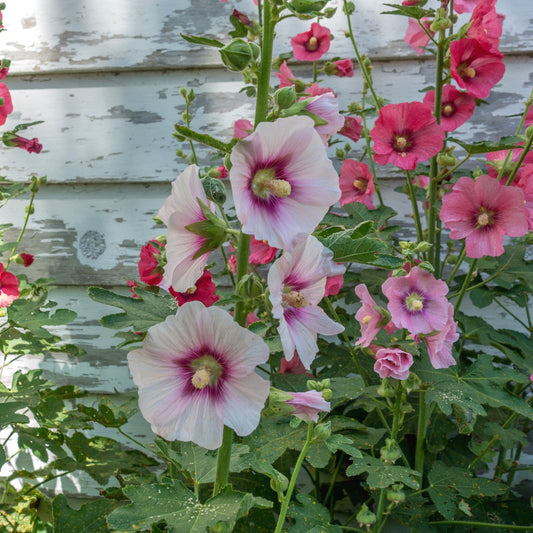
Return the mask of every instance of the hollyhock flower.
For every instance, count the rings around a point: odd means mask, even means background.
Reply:
[[[285,402],[295,408],[293,415],[305,421],[312,421],[316,423],[318,422],[319,414],[321,412],[329,412],[331,408],[331,404],[323,398],[322,392],[313,390],[302,392],[292,392],[288,393],[294,398]]]
[[[279,371],[282,375],[284,373],[295,374],[307,375],[311,378],[315,377],[307,371],[300,359],[296,351],[290,361],[289,361],[284,357],[281,358]]]
[[[533,124],[533,105],[529,107],[525,118],[525,126],[526,128]]]
[[[326,282],[325,288],[324,297],[335,295],[337,295],[342,287],[344,282],[344,274],[343,273],[327,277]]]
[[[503,77],[505,70],[505,66],[503,62],[503,54],[495,50],[489,49],[487,45],[481,41],[474,39],[465,38],[457,41],[453,41],[450,45],[450,71],[452,76],[460,87],[466,90],[468,94],[476,98],[485,98],[489,96],[490,91]]]
[[[244,233],[253,235],[260,240],[266,240],[276,248],[290,248],[298,233],[311,234],[328,210],[340,197],[337,173],[328,157],[324,146],[309,117],[295,116],[269,122],[260,123],[254,133],[237,144],[232,150],[230,177],[236,211]]]
[[[320,87],[317,82],[315,82],[306,88],[304,93],[311,96],[319,96],[325,94],[330,93],[336,96],[336,94],[333,90],[332,88],[326,87]]]
[[[354,77],[353,64],[350,59],[342,59],[335,61],[331,62],[332,68],[331,67],[332,72],[331,73],[339,77]]]
[[[372,200],[372,196],[374,192],[374,185],[372,173],[366,164],[352,159],[346,159],[343,163],[341,170],[339,181],[341,192],[341,197],[339,202],[342,207],[343,205],[356,202],[365,204],[370,209],[374,209],[374,205]]]
[[[523,171],[520,178],[515,184],[522,189],[524,193],[526,214],[529,228],[530,231],[533,231],[533,164],[528,164],[524,166]]]
[[[14,139],[11,140],[14,144],[16,146],[27,151],[29,153],[40,153],[43,147],[39,142],[39,138],[28,139],[17,135]]]
[[[207,238],[192,232],[187,227],[207,220],[198,201],[199,200],[213,212],[215,208],[214,204],[208,201],[198,174],[198,166],[190,165],[172,184],[172,193],[166,200],[159,212],[160,219],[167,225],[167,242],[166,249],[167,263],[164,268],[162,285],[166,287],[171,286],[176,292],[184,292],[195,284],[205,270],[210,249],[202,253],[206,246]]]
[[[452,85],[448,84],[443,86],[442,94],[441,113],[441,119],[440,124],[445,131],[449,132],[453,131],[459,127],[472,117],[476,106],[475,98],[468,94],[458,90]],[[427,92],[424,97],[423,102],[431,108],[434,108],[435,98],[435,90]]]
[[[428,353],[432,366],[437,369],[444,368],[455,365],[456,361],[452,355],[452,345],[458,340],[459,336],[457,332],[457,325],[453,318],[454,314],[453,304],[449,303],[448,308],[448,321],[439,333],[432,335],[424,336],[424,341],[427,347]]]
[[[280,67],[280,72],[278,73],[274,72],[274,74],[280,81],[279,88],[289,87],[295,85],[298,80],[296,76],[292,72],[288,66],[286,61],[283,62]]]
[[[285,250],[282,256],[274,262],[269,271],[267,280],[270,291],[270,300],[273,306],[272,315],[281,322],[278,327],[285,357],[290,362],[296,349],[305,368],[309,369],[318,349],[316,341],[318,333],[326,335],[335,335],[343,331],[344,327],[329,318],[318,304],[324,295],[327,276],[337,275],[344,272],[344,267],[333,262],[331,251],[326,248],[312,235],[300,235],[291,251]]]
[[[497,177],[503,166],[502,179],[505,183],[506,182],[514,168],[516,162],[522,155],[523,148],[516,148],[511,150],[511,158],[505,163],[510,150],[502,150],[486,153],[486,157],[488,165],[488,175],[495,178]],[[524,166],[533,163],[533,151],[531,151],[526,154],[521,166],[516,173],[515,178],[515,182],[521,178]]]
[[[165,260],[162,254],[165,244],[160,242],[156,239],[152,239],[140,249],[140,259],[138,263],[138,270],[141,281],[149,285],[159,285],[163,278],[164,266]]]
[[[405,328],[413,335],[421,333],[428,334],[435,330],[440,331],[446,325],[448,318],[448,302],[446,298],[448,288],[445,282],[437,279],[429,272],[414,266],[406,276],[396,277],[391,277],[384,282],[382,288],[383,294],[389,299],[388,306],[392,320],[398,328]]]
[[[198,301],[202,303],[207,307],[209,307],[219,300],[221,296],[215,294],[216,286],[212,280],[212,275],[210,271],[206,269],[202,275],[191,288],[184,292],[180,292],[174,291],[171,286],[169,289],[170,294],[175,298],[179,306],[183,305],[187,302],[194,301]]]
[[[5,79],[7,76],[9,72],[10,61],[3,58],[0,62],[0,80]]]
[[[454,4],[453,5],[454,11],[455,11],[460,14],[465,12],[470,13],[473,11],[476,5],[480,0],[454,0]]]
[[[312,23],[310,30],[297,35],[291,39],[291,42],[294,58],[301,61],[315,61],[319,59],[329,50],[331,38],[330,31],[328,28],[322,26],[318,23]]]
[[[451,191],[444,196],[440,216],[446,228],[451,229],[450,238],[455,239],[465,238],[467,256],[473,258],[480,258],[484,256],[498,256],[504,254],[503,241],[505,235],[516,237],[524,235],[528,230],[527,218],[524,203],[524,192],[518,187],[504,185],[497,180],[486,175],[482,175],[475,181],[468,177],[462,177],[456,182]]]
[[[344,120],[344,124],[338,133],[356,142],[360,139],[363,128],[363,120],[359,117],[345,116]]]
[[[223,165],[218,167],[217,166],[216,170],[218,173],[218,174],[217,178],[222,179],[227,178],[228,176],[228,172],[225,166]]]
[[[7,86],[3,83],[0,83],[0,98],[3,98],[3,103],[0,107],[0,125],[2,125],[6,122],[8,114],[12,113],[13,109],[12,101],[10,93]]]
[[[315,129],[318,133],[327,147],[328,140],[343,127],[345,119],[339,112],[339,105],[337,97],[331,91],[326,93],[316,96],[308,103],[305,109],[322,120],[328,123],[315,125]]]
[[[480,0],[475,7],[472,14],[469,27],[466,36],[469,38],[476,39],[480,41],[485,41],[489,44],[489,48],[497,52],[498,50],[500,38],[502,34],[504,15],[497,15],[495,6],[496,0]]]
[[[249,120],[245,119],[238,119],[234,124],[234,129],[233,138],[238,138],[240,139],[248,137],[252,133],[254,129],[253,124]]]
[[[5,271],[4,265],[0,262],[0,307],[4,308],[10,305],[14,300],[18,298],[19,294],[19,290],[18,279],[14,274]]]
[[[139,299],[139,296],[137,295],[135,290],[138,286],[137,282],[134,280],[129,280],[128,278],[127,283],[127,284],[130,289],[131,294],[132,292],[132,298],[137,299]]]
[[[411,48],[417,51],[417,55],[419,55],[424,51],[423,49],[428,45],[430,38],[416,19],[410,18],[408,20],[408,24],[404,40]],[[430,32],[431,20],[425,16],[420,22],[433,37],[434,32]]]
[[[392,378],[400,380],[406,380],[409,376],[410,368],[413,363],[413,358],[411,354],[398,348],[380,348],[376,354],[376,361],[374,366],[374,370],[382,379],[387,378]]]
[[[379,307],[370,294],[365,284],[360,284],[355,287],[355,293],[361,300],[362,306],[355,315],[355,319],[359,322],[361,329],[361,336],[355,345],[360,345],[367,348],[372,342],[381,328],[383,323],[387,321],[387,317],[382,313]]]
[[[34,255],[26,253],[21,253],[19,254],[23,262],[24,267],[29,267],[34,261]]]
[[[259,240],[252,236],[250,243],[250,252],[248,262],[253,265],[266,264],[270,263],[277,253],[277,248],[271,247],[268,243],[268,241],[263,240]],[[230,268],[233,274],[236,274],[237,258],[236,254],[232,254],[228,260],[230,264]],[[229,251],[234,252],[235,250],[230,244]]]
[[[150,328],[141,348],[128,353],[128,363],[134,382],[139,388],[139,405],[142,415],[151,425],[153,432],[168,440],[191,441],[207,449],[218,449],[222,443],[223,426],[229,426],[241,437],[250,434],[259,423],[261,411],[269,394],[270,384],[255,373],[255,367],[267,361],[269,353],[268,346],[261,338],[236,323],[226,311],[216,307],[205,308],[200,302],[190,302],[178,308],[176,315],[168,316],[165,321]]]
[[[405,170],[414,170],[419,162],[425,161],[438,153],[442,147],[445,134],[444,130],[437,123],[431,109],[426,104],[419,102],[409,102],[411,103],[390,104],[381,108],[378,118],[370,133],[371,137],[374,142],[374,160],[379,164],[383,165],[391,163]]]

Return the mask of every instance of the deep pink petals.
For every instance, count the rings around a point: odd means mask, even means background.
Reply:
[[[339,183],[341,190],[341,197],[339,202],[341,206],[350,203],[356,202],[365,204],[369,209],[374,209],[372,198],[374,191],[374,183],[372,173],[366,164],[352,159],[345,159],[341,168]]]
[[[344,123],[343,127],[339,131],[338,133],[346,137],[347,137],[355,142],[359,141],[361,134],[363,130],[363,120],[359,117],[345,116]]]
[[[310,30],[297,35],[291,39],[291,43],[295,60],[308,61],[314,61],[319,59],[329,50],[331,38],[330,31],[328,28],[324,27],[317,23],[312,23]]]
[[[406,380],[409,376],[410,368],[413,363],[413,358],[411,354],[400,349],[396,348],[381,348],[376,353],[376,361],[374,366],[374,370],[382,379],[387,378],[392,378],[400,380]]]
[[[454,131],[468,120],[474,113],[476,105],[474,97],[464,92],[458,90],[452,85],[447,85],[443,86],[441,112],[441,119],[440,123],[443,129],[448,132]],[[433,90],[426,93],[423,100],[430,108],[434,108],[435,96],[435,91]]]
[[[325,400],[322,394],[322,392],[313,390],[302,392],[291,392],[290,394],[294,398],[285,402],[294,407],[293,415],[306,421],[313,420],[316,424],[318,421],[320,411],[321,412],[329,412],[331,408],[330,403]]]
[[[420,55],[424,50],[430,40],[429,36],[420,25],[416,19],[410,18],[408,20],[408,25],[404,39],[404,41]],[[420,22],[432,36],[435,32],[430,32],[429,29],[432,21],[427,17],[423,17]]]
[[[13,301],[19,297],[19,289],[18,278],[13,274],[9,272],[5,271],[4,265],[0,262],[0,307],[4,308],[10,305]]]

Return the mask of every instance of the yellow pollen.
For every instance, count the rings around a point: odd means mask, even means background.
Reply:
[[[191,382],[194,387],[198,389],[202,389],[206,387],[211,381],[212,372],[210,368],[206,366],[203,366],[197,370],[193,375],[191,379]]]
[[[367,182],[363,180],[355,179],[353,183],[354,188],[359,189],[357,190],[363,191],[366,189],[367,183]]]
[[[406,306],[409,311],[420,311],[424,308],[424,303],[422,298],[419,294],[415,293],[410,293],[405,300]]]
[[[265,187],[271,194],[279,198],[281,198],[289,196],[291,192],[291,186],[289,182],[285,180],[281,179],[275,179],[267,183]]]
[[[319,45],[318,41],[316,37],[312,36],[309,40],[306,47],[309,51],[313,51],[317,50]]]
[[[290,292],[283,294],[282,298],[283,302],[292,307],[297,308],[302,308],[307,306],[308,304],[304,296],[301,292],[295,290],[291,290]]]
[[[195,286],[193,286],[186,290],[187,295],[188,294],[192,294],[191,295],[195,293],[197,289],[197,287]]]
[[[443,107],[442,112],[442,114],[446,116],[450,116],[454,111],[454,106],[451,104],[447,104]]]
[[[396,138],[395,143],[395,148],[401,151],[405,150],[408,146],[408,142],[407,138],[403,136],[400,136]]]
[[[469,67],[464,68],[463,72],[465,76],[469,78],[473,78],[476,76],[476,72],[474,68],[469,66]]]
[[[478,215],[477,222],[477,224],[482,227],[489,225],[491,223],[490,216],[487,212],[483,212]]]
[[[371,320],[371,315],[367,315],[363,317],[362,322],[364,325],[368,325]]]

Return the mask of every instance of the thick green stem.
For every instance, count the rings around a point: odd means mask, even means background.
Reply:
[[[233,431],[230,427],[224,426],[223,433],[223,441],[221,446],[218,451],[216,475],[213,494],[216,495],[227,485],[229,476],[229,469],[231,454]]]
[[[274,533],[281,533],[286,516],[288,508],[296,482],[299,473],[312,439],[314,423],[308,422],[307,438],[295,465],[293,473],[291,477],[287,491],[283,500],[276,528]]]

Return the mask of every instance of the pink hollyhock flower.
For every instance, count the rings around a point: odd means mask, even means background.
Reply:
[[[12,113],[13,109],[12,101],[10,93],[7,86],[3,83],[0,83],[0,98],[3,98],[3,103],[0,107],[0,125],[2,125],[6,122],[8,114]]]
[[[7,76],[9,72],[9,67],[10,61],[4,59],[0,61],[0,80],[5,79]],[[2,66],[5,65],[7,66]]]
[[[184,292],[180,292],[174,291],[171,286],[169,289],[170,294],[175,298],[179,306],[183,305],[187,302],[194,301],[198,301],[202,303],[207,307],[209,307],[219,300],[220,296],[215,294],[216,286],[212,280],[212,275],[210,271],[206,269],[202,275],[191,288]]]
[[[414,170],[419,162],[425,161],[438,153],[442,149],[445,132],[437,123],[431,109],[426,104],[419,102],[409,102],[411,103],[390,104],[381,108],[378,118],[370,133],[371,137],[374,142],[374,160],[379,164],[383,165],[391,163],[405,170]]]
[[[25,267],[29,267],[34,261],[34,255],[26,253],[21,253],[19,254],[23,262],[23,266]]]
[[[413,335],[422,333],[426,334],[443,329],[448,320],[448,302],[446,298],[448,288],[445,282],[437,279],[429,272],[414,266],[406,276],[389,278],[383,284],[382,288],[383,294],[389,299],[388,306],[392,320],[398,328],[405,328]]]
[[[343,331],[344,327],[331,319],[318,304],[324,295],[327,276],[337,275],[344,272],[344,267],[333,262],[331,251],[326,248],[312,235],[301,235],[291,250],[285,250],[282,256],[274,262],[269,271],[267,280],[270,293],[270,300],[273,306],[272,315],[281,322],[278,327],[285,357],[290,362],[296,349],[305,368],[309,369],[318,349],[316,341],[318,333],[326,335],[335,335]]]
[[[446,132],[454,131],[472,117],[476,106],[475,98],[465,92],[459,91],[452,85],[443,85],[441,111],[441,119],[440,124]],[[435,91],[433,90],[426,93],[423,100],[430,108],[434,108],[435,98]]]
[[[327,147],[328,140],[343,127],[345,119],[339,112],[339,105],[337,97],[332,92],[328,92],[314,97],[307,105],[305,109],[322,120],[328,123],[315,125],[315,129],[318,133]]]
[[[17,135],[14,139],[10,139],[10,142],[14,143],[14,146],[18,147],[25,150],[29,153],[40,153],[43,147],[39,142],[39,138],[28,139]]]
[[[291,39],[291,42],[294,58],[300,61],[315,61],[319,59],[329,50],[331,38],[330,31],[328,28],[322,26],[318,23],[312,23],[310,30],[297,35]]]
[[[322,392],[313,390],[302,392],[292,392],[288,393],[294,398],[285,402],[295,408],[293,415],[305,421],[312,421],[316,423],[318,422],[319,414],[321,412],[329,412],[331,408],[331,404],[323,398]]]
[[[363,128],[363,120],[359,117],[345,116],[344,120],[344,124],[338,133],[356,142],[360,139]]]
[[[444,368],[455,365],[456,362],[452,354],[452,345],[458,340],[459,336],[457,332],[457,325],[453,318],[454,314],[453,304],[449,303],[448,308],[448,321],[440,332],[434,335],[423,336],[427,347],[428,353],[432,366],[437,369]]]
[[[218,449],[222,443],[223,426],[229,426],[241,437],[250,434],[259,423],[261,411],[269,394],[270,384],[255,373],[255,367],[267,361],[269,353],[268,346],[261,338],[234,322],[228,312],[216,307],[207,308],[199,302],[190,302],[178,308],[176,315],[168,316],[165,321],[150,328],[141,348],[128,353],[128,364],[135,383],[139,388],[139,405],[142,415],[151,425],[153,432],[168,440],[191,441],[207,449]]]
[[[524,168],[520,178],[515,184],[522,189],[524,193],[526,214],[529,228],[530,231],[533,231],[533,164],[526,164]]]
[[[525,121],[525,126],[526,128],[533,124],[533,105],[531,106],[530,106],[526,114]]]
[[[279,372],[282,374],[286,373],[293,374],[303,374],[307,375],[311,378],[314,378],[314,375],[308,372],[301,361],[296,351],[290,361],[289,361],[284,357],[281,358]]]
[[[332,88],[326,87],[320,87],[317,82],[315,82],[308,87],[307,87],[304,93],[309,95],[312,96],[319,96],[325,94],[330,93],[336,96],[336,94],[333,90]]]
[[[10,305],[14,300],[18,298],[19,294],[19,289],[18,278],[13,274],[6,271],[3,264],[0,262],[0,307],[4,308]]]
[[[476,39],[480,41],[486,41],[491,49],[498,52],[499,43],[503,28],[503,21],[505,17],[497,14],[495,6],[496,0],[479,0],[473,11],[470,22],[470,26],[466,35],[469,38]]]
[[[466,12],[469,13],[473,11],[476,5],[480,0],[454,0],[454,2],[453,7],[456,12],[461,14]]]
[[[410,18],[408,20],[408,24],[404,40],[411,48],[417,51],[417,55],[420,55],[428,44],[430,40],[430,38],[416,19]],[[431,20],[425,16],[420,22],[433,37],[434,32],[430,32]]]
[[[270,263],[277,253],[277,248],[271,247],[268,243],[268,241],[262,240],[258,240],[253,236],[251,237],[250,246],[249,263],[254,265]],[[236,274],[237,256],[234,254],[230,256],[228,261],[233,274]],[[235,249],[230,245],[229,249],[232,253]]]
[[[489,96],[490,91],[503,77],[505,70],[505,66],[503,62],[503,54],[495,50],[489,49],[487,44],[482,41],[475,39],[464,38],[457,41],[453,41],[450,45],[450,71],[452,76],[461,88],[465,89],[467,93],[476,98],[485,98]]]
[[[227,178],[228,176],[228,172],[225,166],[223,165],[216,168],[216,170],[217,170],[219,174],[218,174],[217,178],[222,179]]]
[[[167,225],[167,242],[166,249],[167,263],[164,268],[162,285],[166,287],[171,286],[176,292],[184,292],[195,284],[203,273],[209,254],[209,250],[197,257],[206,242],[206,238],[196,234],[187,229],[187,226],[207,220],[198,201],[199,200],[212,211],[216,210],[214,204],[208,201],[198,174],[198,166],[190,165],[172,184],[172,193],[166,200],[159,212],[160,219]]]
[[[365,204],[370,209],[374,209],[374,205],[372,200],[372,196],[374,192],[374,185],[372,173],[366,164],[352,159],[346,159],[342,164],[339,182],[341,191],[341,197],[339,202],[342,207],[343,205],[356,202]]]
[[[298,79],[294,75],[288,66],[286,61],[283,61],[280,67],[280,72],[278,73],[274,72],[274,74],[280,81],[279,88],[288,87],[295,85]]]
[[[376,354],[376,361],[374,366],[374,370],[382,379],[387,378],[392,378],[400,380],[406,380],[409,376],[410,368],[413,363],[413,358],[411,354],[398,348],[380,348]]]
[[[331,63],[336,67],[334,74],[339,77],[354,77],[353,64],[350,59],[340,59]]]
[[[165,244],[160,242],[155,239],[151,239],[146,245],[142,246],[140,253],[140,259],[138,263],[138,270],[141,281],[149,285],[159,285],[163,278],[165,260],[162,254]]]
[[[365,284],[360,284],[355,287],[355,293],[361,300],[362,306],[355,315],[355,319],[359,322],[361,329],[361,336],[355,345],[360,345],[367,348],[372,342],[381,328],[383,323],[387,321],[387,317],[382,313],[379,307],[370,294]]]
[[[504,185],[497,180],[486,175],[482,175],[475,181],[468,177],[462,177],[456,182],[451,191],[444,196],[440,216],[446,228],[451,229],[450,238],[455,239],[465,238],[467,256],[473,258],[480,258],[484,256],[498,256],[504,254],[503,241],[505,235],[516,237],[524,235],[528,230],[527,218],[524,203],[524,192],[518,187]]]
[[[254,129],[253,124],[249,120],[245,119],[238,119],[234,124],[234,129],[233,138],[238,138],[240,139],[248,137],[252,133]]]
[[[272,247],[283,248],[291,247],[298,233],[311,234],[328,210],[340,197],[337,173],[328,157],[320,136],[315,130],[311,118],[303,116],[294,116],[270,122],[260,123],[254,133],[237,144],[232,150],[230,178],[237,216],[243,225],[243,232],[254,236],[260,240],[267,240]]]
[[[324,296],[325,297],[333,295],[337,295],[342,287],[344,282],[344,274],[343,273],[336,275],[327,277],[326,282]]]

